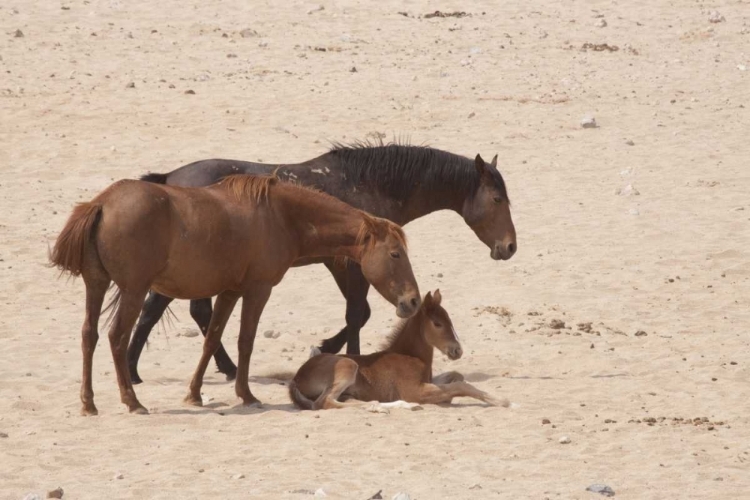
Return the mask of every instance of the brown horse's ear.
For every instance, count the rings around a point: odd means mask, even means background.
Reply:
[[[433,295],[433,300],[435,305],[440,305],[442,297],[439,289],[436,289]]]
[[[422,307],[426,309],[432,308],[433,304],[433,297],[431,292],[428,292],[425,296],[422,302]]]
[[[367,230],[367,233],[372,236],[379,240],[384,239],[387,233],[386,222],[370,215],[366,212],[362,212],[363,217],[363,221]]]

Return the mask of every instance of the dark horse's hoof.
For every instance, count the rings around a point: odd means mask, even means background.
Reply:
[[[339,336],[335,336],[325,340],[321,343],[320,347],[321,353],[336,354],[341,351],[345,344],[345,340],[342,342],[339,338]]]
[[[143,382],[142,380],[135,369],[131,369],[130,372],[130,376],[132,384],[135,385],[141,384]]]
[[[235,380],[237,375],[237,371],[235,367],[234,369],[225,371],[221,370],[220,371],[220,372],[225,374],[226,375],[226,379],[227,381],[231,381]]]

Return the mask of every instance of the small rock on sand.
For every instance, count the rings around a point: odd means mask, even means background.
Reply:
[[[64,494],[64,492],[63,488],[59,487],[54,490],[48,492],[47,494],[47,498],[50,499],[62,499]]]
[[[189,338],[193,338],[199,336],[200,334],[197,330],[193,329],[189,329],[191,330],[187,330],[181,334],[181,336]]]
[[[720,23],[725,21],[725,20],[724,16],[720,14],[717,10],[713,10],[709,12],[709,16],[708,19],[710,23]]]
[[[550,322],[549,327],[553,329],[561,329],[565,328],[565,322],[561,320],[557,319],[552,319]]]
[[[383,499],[382,494],[382,490],[380,490],[377,492],[368,499],[369,500],[381,500]]]
[[[559,443],[562,444],[567,444],[571,443],[571,441],[570,437],[566,436],[563,436],[559,438]]]
[[[608,24],[607,23],[605,19],[600,19],[595,23],[596,27],[602,28],[607,27]]]
[[[0,432],[0,438],[8,438],[9,436],[8,434],[4,432]]]
[[[615,496],[615,492],[609,486],[602,484],[592,484],[586,488],[586,491],[597,493],[609,497]]]
[[[648,335],[645,331],[641,330],[638,330],[635,334],[636,337],[646,336]]]
[[[323,498],[328,496],[322,488],[320,488],[315,491],[314,496],[316,498]]]
[[[634,146],[634,141],[630,140],[626,140],[625,143],[626,145],[630,146]]]
[[[114,479],[119,480],[120,480],[124,479],[124,475],[121,473],[117,473],[114,477]]]
[[[618,188],[615,192],[616,195],[625,196],[635,196],[640,195],[640,192],[635,188],[634,188],[632,184],[628,184],[623,188]]]
[[[592,116],[587,116],[582,119],[580,123],[582,128],[597,128],[598,126],[596,121],[594,117]]]
[[[240,31],[240,35],[243,39],[244,38],[256,37],[260,35],[254,30],[250,28],[246,28]]]
[[[246,478],[244,474],[237,474],[232,476],[232,479],[238,480]]]
[[[542,425],[546,425],[551,423],[551,421],[547,418],[543,418],[542,421]]]
[[[135,88],[135,83],[133,82],[129,82],[126,86],[126,88]]]
[[[279,338],[280,334],[280,332],[277,332],[273,330],[266,330],[263,335],[264,335],[265,338],[272,338],[274,339]]]
[[[14,37],[17,38],[22,38],[25,36],[23,32],[19,29],[17,29],[14,33]]]
[[[322,11],[326,8],[323,7],[325,6],[319,5],[308,10],[307,13],[308,15],[312,14],[316,12]]]
[[[23,497],[23,500],[42,500],[42,498],[39,494],[35,493],[30,493]]]
[[[392,497],[392,500],[411,500],[410,494],[402,492],[398,493]]]

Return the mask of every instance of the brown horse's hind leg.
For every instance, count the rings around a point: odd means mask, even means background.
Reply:
[[[131,413],[145,414],[149,413],[141,404],[136,397],[128,368],[127,351],[131,332],[142,308],[148,289],[140,291],[123,291],[119,303],[114,320],[109,332],[109,340],[114,362],[118,385],[120,390],[121,402],[126,405]]]
[[[330,387],[319,396],[315,402],[313,409],[335,409],[356,406],[361,406],[366,403],[359,401],[339,402],[338,399],[345,390],[355,383],[358,370],[358,364],[353,360],[346,358],[337,358],[333,368],[333,381]]]
[[[248,380],[250,359],[252,354],[258,323],[263,310],[270,296],[272,290],[271,286],[265,285],[253,288],[243,296],[242,314],[238,344],[238,364],[237,377],[235,383],[235,391],[237,396],[242,399],[242,404],[246,406],[259,405],[260,401],[250,391]]]
[[[471,397],[485,402],[494,406],[508,406],[508,402],[504,400],[499,400],[480,390],[468,383],[462,381],[442,385],[430,384],[422,384],[417,403],[433,404],[450,403],[454,397]]]
[[[110,280],[100,265],[96,271],[83,273],[86,287],[86,309],[85,318],[82,329],[82,340],[83,370],[80,397],[82,404],[81,414],[85,416],[97,415],[98,411],[94,403],[94,396],[92,384],[92,375],[93,357],[98,339],[98,324],[103,302]]]
[[[239,295],[235,292],[223,292],[217,296],[209,327],[204,340],[203,351],[198,365],[189,386],[189,393],[184,400],[187,403],[196,406],[202,406],[202,398],[200,392],[203,382],[203,378],[211,358],[220,344],[222,334],[227,322],[238,299]]]

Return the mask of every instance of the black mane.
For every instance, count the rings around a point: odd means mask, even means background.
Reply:
[[[328,154],[339,159],[347,174],[347,181],[353,185],[365,185],[378,188],[382,193],[400,201],[406,200],[418,186],[430,191],[440,192],[446,189],[460,190],[472,195],[477,191],[480,179],[473,159],[429,147],[395,143],[382,144],[372,144],[368,142],[358,142],[351,144],[343,144],[335,143]],[[489,168],[495,184],[503,197],[507,199],[506,187],[501,174],[495,169]]]

